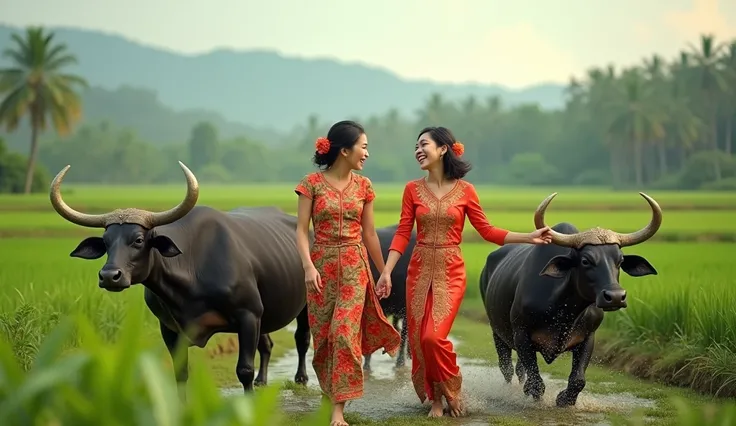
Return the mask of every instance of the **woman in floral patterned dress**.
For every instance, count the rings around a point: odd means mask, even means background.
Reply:
[[[331,426],[347,426],[343,413],[345,401],[363,396],[362,356],[382,348],[392,356],[396,355],[400,342],[400,335],[387,320],[379,304],[379,298],[387,297],[390,293],[376,293],[367,257],[368,253],[380,271],[384,266],[380,243],[374,226],[373,203],[375,194],[369,179],[352,172],[361,169],[368,156],[366,133],[360,125],[351,121],[341,121],[332,126],[327,136],[317,139],[314,161],[324,171],[307,174],[294,190],[299,196],[298,209],[297,242],[305,272],[309,322],[314,342],[313,365],[323,392],[333,403]],[[315,240],[310,252],[308,236],[310,218],[314,226]]]
[[[462,179],[470,169],[470,164],[462,160],[463,148],[448,129],[441,127],[428,127],[420,132],[415,149],[415,156],[422,170],[428,171],[428,177],[408,182],[404,190],[400,222],[390,248],[389,255],[377,286],[377,292],[391,292],[390,273],[407,246],[415,219],[417,223],[417,242],[411,257],[406,284],[408,333],[412,355],[412,381],[420,401],[431,400],[433,404],[428,417],[441,417],[444,410],[442,396],[446,400],[451,416],[463,415],[464,408],[459,398],[462,377],[451,342],[447,338],[466,290],[466,271],[460,248],[466,215],[476,230],[485,240],[500,245],[511,243],[547,244],[551,241],[547,227],[528,233],[515,233],[492,226],[486,218],[473,185]]]

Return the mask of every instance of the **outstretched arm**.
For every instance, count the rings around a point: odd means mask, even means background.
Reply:
[[[521,233],[513,232],[493,226],[489,222],[479,202],[478,196],[474,186],[469,185],[468,192],[469,200],[468,202],[467,215],[472,225],[476,230],[485,240],[496,244],[500,246],[505,244],[516,243],[535,243],[535,237],[530,233]]]
[[[466,190],[468,198],[467,211],[467,215],[472,225],[483,239],[501,246],[512,241],[508,241],[515,238],[510,231],[496,227],[490,224],[480,204],[477,193],[473,185],[469,184]]]
[[[500,245],[515,243],[542,244],[547,244],[551,242],[551,238],[548,234],[549,227],[542,228],[531,233],[518,233],[492,226],[488,220],[480,205],[477,193],[472,185],[469,185],[468,192],[469,200],[468,202],[467,215],[472,225],[483,238],[488,241]]]

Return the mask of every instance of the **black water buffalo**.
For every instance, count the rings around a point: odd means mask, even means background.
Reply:
[[[567,387],[557,395],[556,404],[561,407],[575,405],[579,394],[585,387],[585,373],[593,352],[595,333],[604,318],[604,311],[613,311],[627,307],[626,292],[619,284],[620,269],[634,278],[658,273],[644,257],[623,254],[621,248],[642,243],[654,235],[662,223],[662,212],[658,204],[646,194],[640,193],[650,205],[653,218],[645,228],[630,234],[621,234],[597,227],[581,233],[570,223],[559,223],[552,228],[552,245],[509,244],[498,249],[488,256],[480,278],[480,286],[485,308],[492,330],[500,369],[507,383],[513,377],[512,349],[518,353],[516,373],[526,395],[531,395],[538,400],[545,393],[545,386],[539,373],[536,352],[540,353],[549,365],[563,352],[572,351],[572,367]],[[537,229],[544,227],[544,212],[556,193],[545,199],[536,210],[534,219]]]
[[[246,392],[253,389],[255,352],[260,350],[261,360],[258,382],[265,382],[272,343],[268,334],[284,327],[296,318],[297,329],[294,335],[299,358],[295,381],[302,384],[308,381],[305,359],[310,342],[303,270],[295,242],[296,218],[273,208],[241,208],[226,212],[196,205],[199,189],[196,178],[186,166],[179,162],[187,181],[187,192],[184,200],[177,206],[165,212],[155,213],[129,208],[98,215],[84,214],[71,209],[62,199],[60,192],[61,183],[70,166],[61,170],[51,184],[50,197],[54,209],[65,219],[80,226],[104,228],[103,237],[88,237],[69,256],[85,259],[98,259],[107,253],[107,261],[98,273],[99,287],[108,291],[119,292],[141,282],[145,287],[144,298],[149,309],[158,318],[162,337],[172,356],[180,341],[184,347],[204,347],[213,334],[220,332],[236,333],[239,341],[239,354],[235,373]],[[188,356],[184,350],[181,367],[175,371],[177,381],[181,386],[188,380]]]
[[[393,316],[393,327],[399,330],[398,323],[401,319],[402,327],[400,331],[401,337],[401,344],[396,363],[397,368],[405,366],[405,351],[410,358],[410,353],[406,351],[407,339],[406,304],[406,281],[408,265],[410,260],[413,249],[416,243],[416,232],[412,231],[409,244],[394,268],[391,275],[392,287],[391,294],[386,298],[380,300],[380,304],[386,316]],[[387,258],[390,245],[397,229],[398,225],[394,225],[377,229],[377,233],[381,244],[383,258]],[[381,272],[378,271],[372,260],[369,260],[374,281],[378,280]],[[371,355],[365,355],[364,370],[370,370],[370,365]]]

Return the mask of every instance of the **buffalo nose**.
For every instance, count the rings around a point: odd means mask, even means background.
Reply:
[[[613,290],[603,290],[602,295],[603,301],[605,306],[612,307],[626,307],[626,290],[620,289],[615,289]]]
[[[118,269],[102,269],[98,274],[100,284],[107,282],[117,283],[122,277],[122,270]]]

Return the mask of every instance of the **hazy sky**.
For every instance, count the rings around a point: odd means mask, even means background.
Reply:
[[[404,77],[450,82],[487,82],[519,87],[542,82],[567,82],[572,74],[579,75],[590,66],[612,62],[618,65],[632,64],[655,52],[673,56],[688,42],[696,42],[700,32],[711,32],[723,41],[736,37],[736,0],[421,0],[177,0],[0,0],[0,22],[18,25],[36,24],[74,26],[120,34],[140,42],[185,53],[198,53],[221,47],[236,49],[265,48],[303,57],[329,57],[369,64],[389,69]]]

